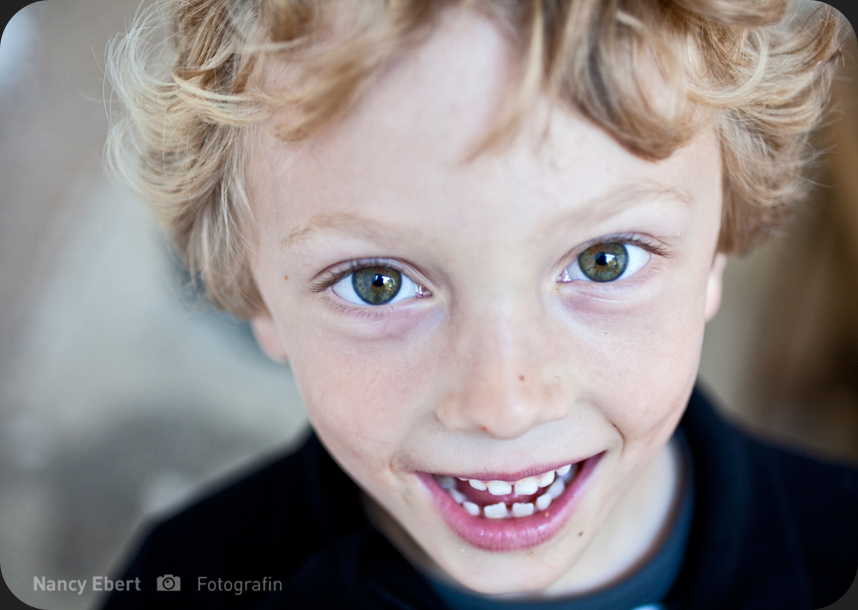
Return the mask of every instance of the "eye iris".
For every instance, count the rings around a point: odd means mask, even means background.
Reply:
[[[587,249],[578,258],[579,266],[582,272],[589,278],[597,282],[608,282],[613,281],[620,277],[627,268],[629,259],[628,252],[625,246],[619,243],[598,244]]]
[[[369,304],[376,305],[387,303],[397,295],[401,287],[401,274],[393,269],[381,267],[370,267],[356,271],[352,275],[352,282],[354,290],[358,297]]]

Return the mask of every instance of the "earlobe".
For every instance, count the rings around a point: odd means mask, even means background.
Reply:
[[[711,321],[717,313],[721,305],[723,285],[723,276],[727,258],[725,254],[721,253],[717,253],[714,258],[708,277],[707,282],[705,302],[705,318],[706,322]]]
[[[261,349],[268,357],[277,362],[286,364],[287,360],[287,355],[276,325],[273,319],[267,312],[256,316],[250,320],[252,331]]]

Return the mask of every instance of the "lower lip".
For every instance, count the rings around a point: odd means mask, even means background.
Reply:
[[[577,474],[561,495],[554,499],[547,509],[526,517],[502,519],[491,519],[471,515],[451,497],[449,493],[440,487],[432,474],[424,472],[416,473],[428,491],[448,526],[462,539],[474,547],[493,552],[505,552],[529,549],[544,543],[551,539],[565,526],[578,504],[585,488],[603,454],[599,454],[581,462]]]

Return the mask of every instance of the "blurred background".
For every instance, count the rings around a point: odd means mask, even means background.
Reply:
[[[28,5],[12,19],[0,39],[0,563],[4,579],[17,597],[38,608],[88,608],[98,601],[92,594],[33,592],[33,576],[75,580],[114,573],[142,522],[174,508],[223,477],[292,447],[306,433],[306,419],[289,368],[271,363],[259,352],[246,325],[195,301],[148,211],[104,174],[101,153],[107,131],[110,96],[102,74],[106,43],[129,24],[140,0],[50,0]],[[829,150],[815,177],[820,186],[780,234],[752,255],[727,266],[724,307],[707,329],[700,376],[729,418],[768,437],[780,439],[816,456],[858,463],[858,69],[853,34],[846,67],[836,85],[836,107],[831,124],[818,136],[818,145]]]

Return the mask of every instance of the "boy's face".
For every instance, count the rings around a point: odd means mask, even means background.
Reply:
[[[716,139],[708,131],[667,160],[651,163],[631,154],[584,118],[564,110],[532,117],[512,145],[464,160],[492,126],[509,70],[510,48],[490,23],[463,13],[449,17],[433,37],[376,84],[345,120],[299,143],[282,143],[266,129],[252,155],[248,179],[258,233],[254,274],[269,313],[252,320],[259,341],[271,356],[289,359],[315,431],[342,467],[393,519],[383,527],[402,549],[410,543],[396,534],[395,522],[435,564],[468,588],[495,593],[558,588],[589,569],[580,559],[589,547],[609,548],[606,537],[621,532],[655,531],[653,524],[636,523],[636,501],[653,507],[672,491],[655,465],[682,414],[695,380],[705,321],[717,310],[723,257],[714,255],[719,228],[721,169]],[[524,480],[574,463],[563,491]],[[507,490],[501,482],[482,492],[461,481],[454,494],[442,488],[452,481],[436,475],[522,483]],[[514,507],[521,516],[495,519]]]

